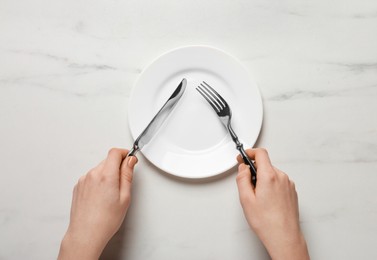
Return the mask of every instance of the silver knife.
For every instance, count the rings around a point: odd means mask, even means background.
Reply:
[[[185,90],[188,81],[184,78],[183,79],[170,97],[162,107],[157,113],[148,125],[135,141],[132,148],[128,154],[128,156],[134,156],[138,151],[142,149],[144,145],[148,143],[166,119],[175,106],[182,96]]]

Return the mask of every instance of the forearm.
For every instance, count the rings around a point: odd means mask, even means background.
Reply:
[[[59,253],[58,260],[67,260],[65,259],[74,260],[95,260],[99,259],[100,255],[102,252],[104,246],[98,246],[93,244],[89,241],[85,241],[77,239],[67,234],[66,234],[61,244]]]
[[[310,259],[308,251],[306,242],[302,234],[300,233],[293,238],[282,239],[282,240],[268,243],[265,244],[267,250],[270,256],[274,260],[287,260],[285,259],[294,260],[308,260]]]

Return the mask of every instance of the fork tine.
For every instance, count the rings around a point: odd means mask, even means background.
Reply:
[[[204,82],[200,84],[202,88],[203,89],[204,89],[207,96],[212,100],[214,104],[216,104],[220,111],[221,110],[224,108],[224,104],[221,101],[216,95],[216,94],[213,93],[210,88],[209,88],[204,84],[202,84],[206,82],[202,81]]]
[[[216,112],[220,112],[220,109],[212,98],[205,92],[201,86],[198,86],[196,89],[208,102]]]
[[[207,83],[204,80],[203,82],[207,87],[208,88],[214,93],[215,96],[216,94],[216,98],[220,100],[223,106],[223,107],[227,107],[228,105],[224,98],[215,90]]]

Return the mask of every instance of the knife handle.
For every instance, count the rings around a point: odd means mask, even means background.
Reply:
[[[127,155],[128,156],[135,156],[139,149],[140,148],[136,145],[134,145]]]
[[[255,189],[256,186],[257,176],[257,171],[255,166],[251,159],[248,157],[244,149],[243,150],[243,146],[239,146],[238,149],[242,157],[245,164],[249,166],[251,174],[251,181]]]

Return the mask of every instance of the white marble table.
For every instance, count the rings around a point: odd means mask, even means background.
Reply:
[[[79,0],[53,1],[43,0],[21,1],[1,0],[0,5],[0,259],[56,259],[60,241],[68,224],[72,188],[79,177],[100,161],[111,147],[130,147],[132,141],[127,124],[127,104],[131,88],[144,67],[159,54],[179,46],[194,44],[212,45],[228,52],[239,58],[256,80],[263,95],[265,113],[263,129],[256,146],[268,148],[274,164],[287,172],[296,183],[300,199],[301,223],[307,239],[312,259],[377,259],[377,119],[377,2],[372,0],[246,1],[89,1]],[[199,181],[189,181],[172,177],[153,166],[140,154],[134,181],[133,200],[123,227],[106,249],[103,259],[269,259],[264,248],[248,228],[238,201],[234,169],[216,178]]]

